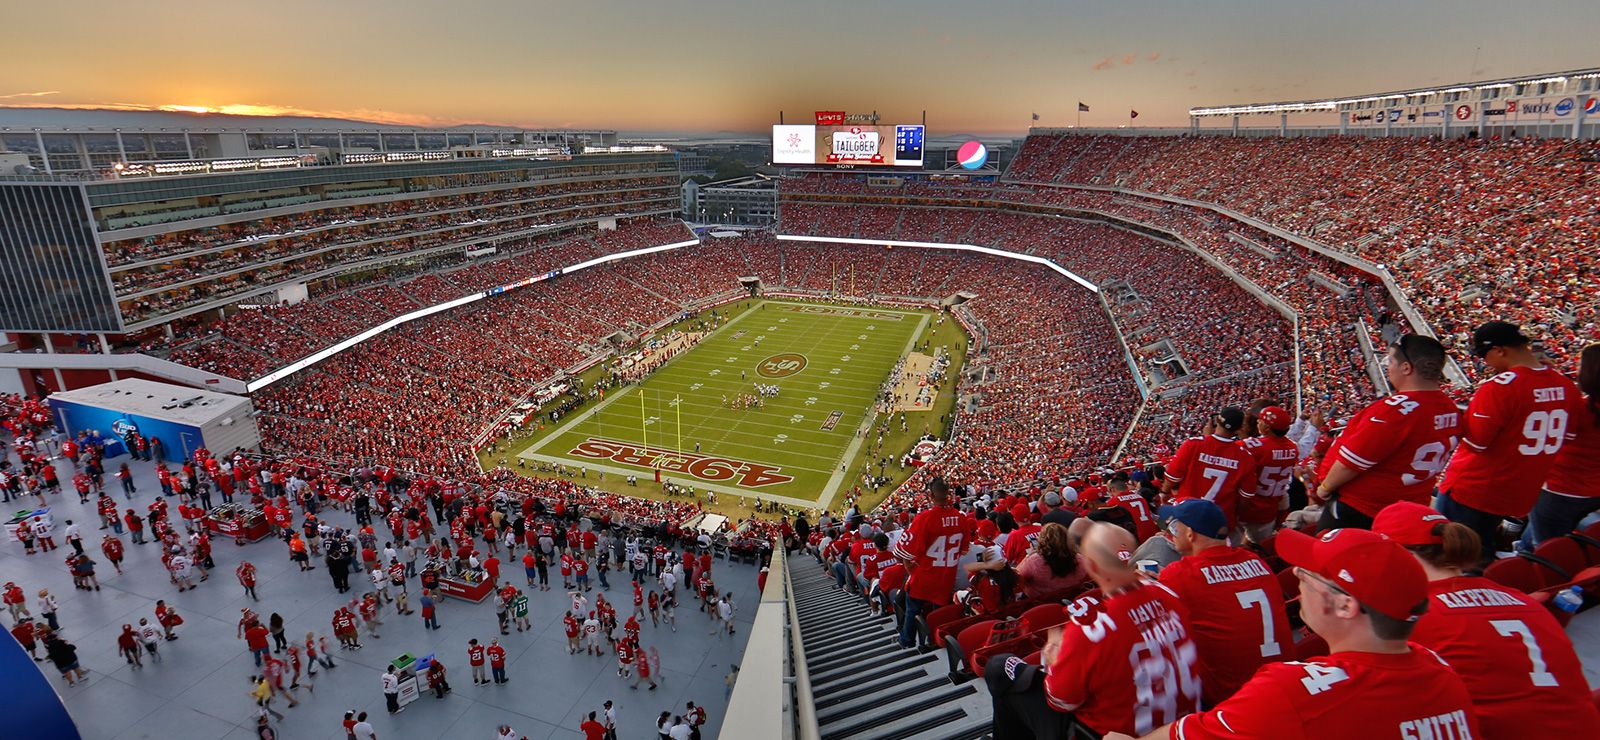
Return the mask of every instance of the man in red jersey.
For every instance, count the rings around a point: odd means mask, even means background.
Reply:
[[[1319,540],[1292,529],[1278,533],[1278,553],[1296,567],[1301,586],[1302,615],[1307,625],[1328,642],[1330,654],[1310,662],[1284,662],[1265,665],[1230,698],[1207,712],[1192,715],[1143,735],[1142,740],[1192,740],[1261,738],[1274,740],[1376,738],[1471,740],[1480,736],[1471,701],[1462,679],[1431,651],[1406,641],[1427,605],[1428,582],[1420,566],[1400,545],[1368,530],[1342,529],[1325,532]],[[1129,740],[1128,736],[1112,732],[1103,740]]]
[[[1106,480],[1105,497],[1107,505],[1120,507],[1128,512],[1136,528],[1136,537],[1139,542],[1143,542],[1159,534],[1159,527],[1155,513],[1151,509],[1150,503],[1137,491],[1129,491],[1130,476],[1124,471],[1116,471]]]
[[[1583,519],[1600,507],[1600,344],[1590,344],[1582,350],[1577,381],[1586,398],[1577,405],[1578,415],[1569,419],[1567,439],[1553,461],[1538,502],[1533,509],[1529,524],[1535,546],[1546,539],[1565,535],[1573,531]]]
[[[1295,466],[1299,459],[1298,446],[1286,436],[1294,417],[1280,406],[1268,406],[1257,412],[1256,421],[1261,436],[1244,439],[1239,443],[1251,458],[1253,474],[1241,482],[1238,517],[1247,537],[1253,542],[1261,542],[1275,531],[1280,511],[1287,509],[1287,497]]]
[[[1434,338],[1408,334],[1390,346],[1385,362],[1386,374],[1396,393],[1373,403],[1351,417],[1347,428],[1333,443],[1318,470],[1318,497],[1327,501],[1318,524],[1321,529],[1369,528],[1374,515],[1388,504],[1402,500],[1425,504],[1432,495],[1432,480],[1443,469],[1459,433],[1460,413],[1452,400],[1440,389],[1448,359],[1444,347]]]
[[[1188,439],[1179,448],[1171,464],[1166,467],[1163,491],[1172,494],[1175,499],[1201,498],[1215,502],[1227,517],[1231,529],[1235,526],[1238,491],[1241,483],[1252,475],[1249,455],[1238,446],[1236,437],[1244,422],[1244,411],[1235,407],[1224,407],[1206,425],[1204,436]]]
[[[1439,510],[1454,521],[1465,524],[1478,533],[1485,557],[1491,557],[1498,546],[1500,525],[1505,517],[1525,517],[1533,507],[1546,475],[1569,430],[1570,422],[1581,417],[1581,392],[1572,381],[1539,360],[1516,325],[1492,320],[1474,330],[1473,354],[1499,373],[1478,386],[1468,407],[1463,429],[1462,448],[1454,455],[1440,485]]]
[[[1044,675],[1039,677],[1040,668],[1009,654],[996,656],[984,667],[994,706],[993,735],[997,738],[1068,738],[1076,725],[1097,732],[1144,732],[1200,709],[1201,680],[1197,672],[1197,648],[1189,630],[1185,610],[1177,596],[1162,584],[1145,580],[1133,564],[1134,537],[1126,529],[1102,522],[1091,522],[1081,544],[1085,567],[1103,595],[1083,597],[1068,606],[1069,622],[1051,630],[1040,657]]]
[[[1600,728],[1600,716],[1591,702],[1582,666],[1565,631],[1548,610],[1525,595],[1484,578],[1462,575],[1465,569],[1475,567],[1480,555],[1476,534],[1420,503],[1398,502],[1379,512],[1372,529],[1403,545],[1416,558],[1429,579],[1429,608],[1410,637],[1413,642],[1437,652],[1465,682],[1485,739],[1540,738],[1584,737]]]
[[[908,578],[901,607],[902,621],[899,643],[904,648],[915,647],[918,641],[916,616],[923,611],[948,603],[952,596],[958,561],[963,554],[975,528],[971,520],[951,506],[948,486],[942,478],[932,478],[927,487],[931,507],[919,513],[905,533],[894,546],[893,553],[908,569]]]
[[[1183,601],[1199,655],[1199,669],[1205,706],[1215,706],[1238,690],[1263,665],[1291,657],[1293,643],[1281,587],[1269,566],[1248,549],[1228,545],[1226,519],[1212,502],[1191,499],[1161,508],[1160,515],[1171,522],[1174,544],[1183,557],[1160,571],[1159,579]]]

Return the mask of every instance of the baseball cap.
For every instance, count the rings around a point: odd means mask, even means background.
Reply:
[[[1400,544],[1376,532],[1356,529],[1334,529],[1315,537],[1291,529],[1281,530],[1276,541],[1279,555],[1287,562],[1318,574],[1371,610],[1400,621],[1416,621],[1428,596],[1427,578],[1420,565]]]
[[[1437,525],[1449,519],[1432,508],[1415,502],[1401,501],[1389,505],[1380,511],[1374,519],[1371,529],[1404,546],[1442,544],[1443,537],[1435,532]]]
[[[1237,407],[1230,406],[1221,408],[1216,414],[1220,419],[1223,427],[1229,430],[1237,430],[1243,427],[1245,416],[1244,411]]]
[[[1228,535],[1228,525],[1225,514],[1214,502],[1204,499],[1188,499],[1158,508],[1158,516],[1170,520],[1176,520],[1203,536],[1215,539],[1226,539]]]
[[[1267,406],[1258,413],[1258,421],[1261,425],[1279,432],[1287,432],[1292,422],[1292,417],[1286,409],[1278,406]]]
[[[1057,507],[1062,506],[1063,503],[1061,495],[1055,492],[1051,492],[1044,495],[1042,499],[1043,504],[1050,507]]]
[[[1476,328],[1473,333],[1473,355],[1481,359],[1494,347],[1512,347],[1528,345],[1530,340],[1520,332],[1520,326],[1502,321],[1489,321]]]

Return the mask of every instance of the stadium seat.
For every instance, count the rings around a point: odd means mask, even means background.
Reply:
[[[968,662],[980,648],[988,645],[998,620],[989,620],[968,626],[955,636],[947,636],[944,641],[949,665],[949,674],[953,682],[959,683],[979,673],[979,669]]]
[[[1575,574],[1589,565],[1581,544],[1576,539],[1565,537],[1556,537],[1544,541],[1534,551],[1535,555],[1554,564],[1567,574]]]
[[[948,604],[917,615],[918,627],[928,644],[936,646],[942,644],[944,635],[949,634],[948,630],[940,631],[948,624],[962,618],[963,608],[960,604]],[[992,618],[997,615],[988,615]]]
[[[1300,594],[1300,587],[1299,580],[1292,567],[1288,567],[1281,570],[1277,571],[1276,576],[1279,584],[1282,589],[1285,599],[1297,599]]]
[[[1023,632],[1030,633],[1064,622],[1066,618],[1065,608],[1062,604],[1053,602],[1039,605],[1029,609],[1020,617]]]
[[[1584,554],[1587,566],[1600,565],[1600,535],[1600,523],[1588,529],[1595,530],[1592,535],[1588,530],[1569,533],[1566,537],[1578,543]]]
[[[1483,576],[1495,582],[1531,594],[1545,587],[1539,571],[1541,567],[1530,560],[1520,557],[1510,557],[1497,560],[1489,565],[1483,572]]]

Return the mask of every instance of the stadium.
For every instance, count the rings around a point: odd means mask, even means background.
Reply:
[[[874,112],[821,110],[774,121],[759,175],[693,183],[694,151],[609,130],[397,126],[299,118],[190,126],[164,114],[123,113],[114,126],[52,123],[0,108],[0,403],[8,525],[0,561],[9,631],[0,648],[18,736],[52,738],[337,736],[431,737],[650,737],[943,739],[1153,737],[1584,737],[1600,726],[1600,488],[1600,144],[1600,68],[1326,98],[1192,107],[1187,128],[1033,127],[1015,141],[956,137]]]

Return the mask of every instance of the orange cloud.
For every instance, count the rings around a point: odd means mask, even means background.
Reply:
[[[125,103],[113,102],[109,103],[17,103],[0,105],[0,108],[38,108],[80,110],[160,111],[199,114],[212,114],[265,117],[291,116],[340,119],[381,124],[437,128],[468,124],[476,124],[513,127],[521,125],[455,118],[444,118],[428,115],[376,109],[320,110],[272,104],[235,103],[214,105]]]
[[[1106,57],[1093,65],[1092,68],[1095,71],[1103,71],[1111,68],[1115,66],[1112,57]]]
[[[41,97],[59,94],[61,91],[51,91],[23,92],[0,95],[0,99],[7,99],[29,97]]]
[[[1128,54],[1123,57],[1122,64],[1125,65],[1132,65],[1135,61],[1138,55],[1134,54]]]
[[[1161,52],[1150,52],[1146,57],[1146,61],[1154,62],[1158,61],[1161,57]]]

